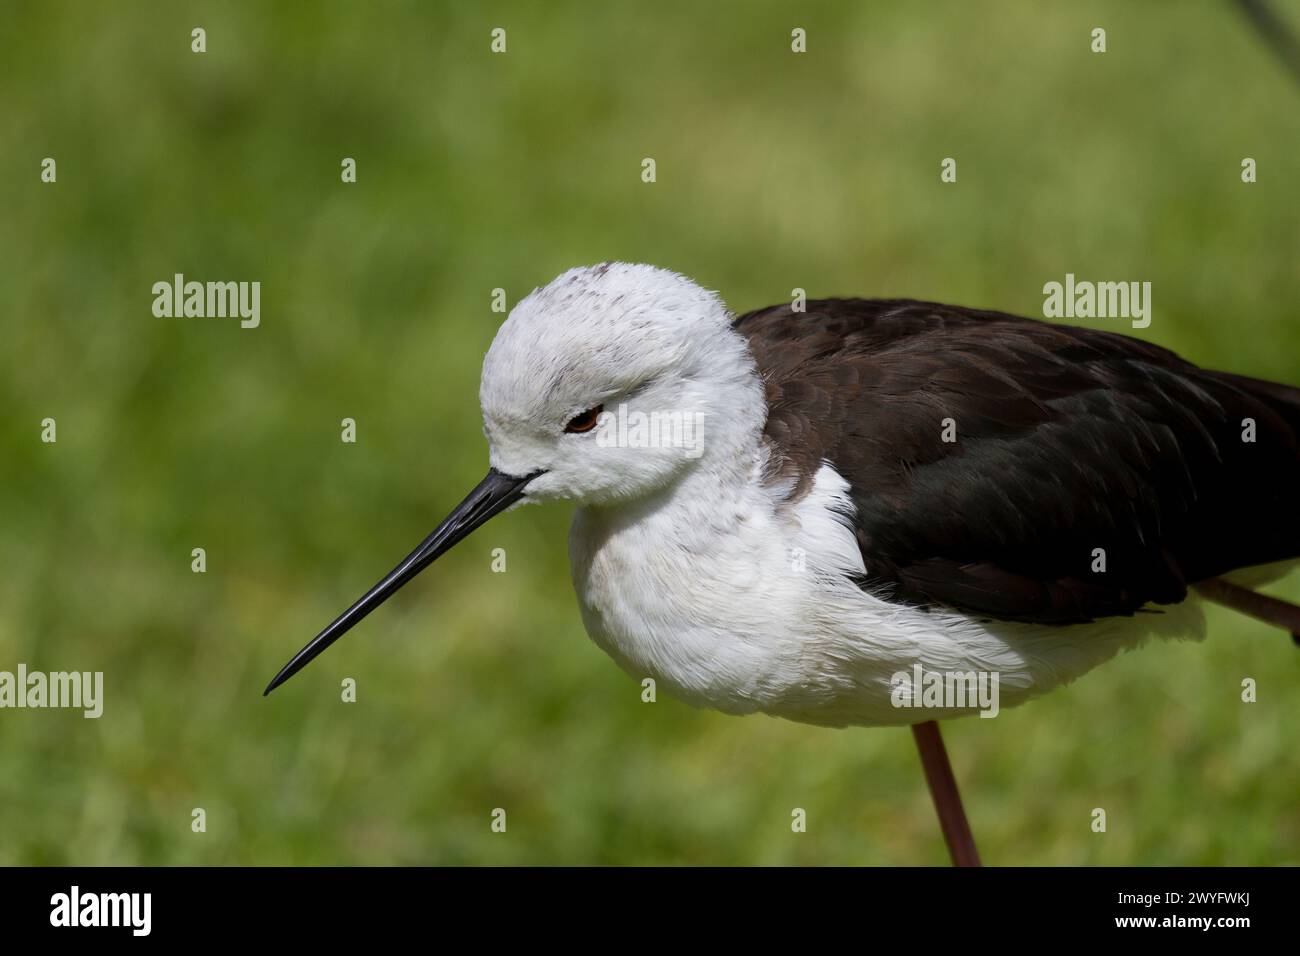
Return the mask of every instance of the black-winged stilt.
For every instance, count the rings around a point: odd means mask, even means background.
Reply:
[[[410,555],[288,662],[265,691],[278,687],[439,556],[491,517],[519,503],[569,499],[579,504],[569,536],[573,578],[587,632],[623,668],[686,701],[739,715],[757,711],[822,726],[911,724],[955,863],[978,862],[935,720],[987,709],[985,677],[994,691],[994,707],[1014,705],[1069,681],[1149,636],[1196,637],[1203,621],[1188,588],[1299,632],[1300,610],[1219,578],[1233,571],[1300,559],[1300,389],[1194,367],[1163,348],[1105,331],[1050,324],[1006,314],[906,300],[832,299],[772,307],[735,317],[718,297],[681,275],[648,266],[612,263],[569,271],[518,303],[485,356],[480,396],[492,465],[486,477]]]

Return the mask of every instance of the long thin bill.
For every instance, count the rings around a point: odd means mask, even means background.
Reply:
[[[298,652],[280,671],[267,686],[264,696],[289,679],[436,559],[492,517],[520,500],[527,484],[542,472],[538,472],[522,477],[512,477],[490,469],[487,475],[425,540],[387,575]]]

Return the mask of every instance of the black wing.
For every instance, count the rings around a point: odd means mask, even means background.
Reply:
[[[1300,557],[1300,389],[1199,369],[1165,349],[1109,332],[1055,325],[1004,314],[904,300],[823,300],[808,302],[806,314],[781,305],[740,316],[735,328],[747,337],[766,386],[769,414],[765,434],[773,455],[770,477],[793,480],[793,497],[806,492],[820,463],[829,462],[852,486],[857,535],[868,574],[863,585],[889,599],[921,604],[942,604],[1001,619],[1063,624],[1134,612],[1149,602],[1174,603],[1184,599],[1188,585],[1242,567]]]

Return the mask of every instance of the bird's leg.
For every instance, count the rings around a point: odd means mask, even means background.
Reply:
[[[927,781],[937,812],[943,833],[955,866],[982,866],[979,857],[937,722],[927,722],[911,725]]]
[[[1194,589],[1207,599],[1267,623],[1284,628],[1290,632],[1295,643],[1300,646],[1300,607],[1237,585],[1221,578],[1214,578],[1194,584]]]

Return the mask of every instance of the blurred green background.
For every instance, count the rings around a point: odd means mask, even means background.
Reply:
[[[1041,315],[1043,282],[1064,277],[1151,280],[1155,320],[1140,335],[1222,369],[1300,384],[1300,91],[1230,3],[527,3],[7,3],[0,10],[0,322],[3,326],[0,433],[0,669],[105,671],[105,713],[0,710],[0,864],[187,864],[943,864],[947,859],[910,735],[901,729],[827,730],[640,701],[640,688],[585,638],[568,578],[565,508],[528,508],[492,522],[269,700],[260,691],[282,662],[421,539],[487,467],[476,398],[480,360],[502,317],[489,310],[493,287],[517,299],[570,266],[615,258],[670,266],[720,291],[736,311],[809,295],[905,295]],[[949,722],[947,740],[986,862],[998,864],[1267,864],[1300,862],[1296,718],[1300,710],[1300,657],[1284,634],[1215,610],[1205,644],[1149,646],[1001,719]],[[185,277],[262,282],[262,327],[243,331],[236,320],[154,318],[152,283]],[[958,183],[939,183],[944,156],[958,159]],[[1094,26],[1108,29],[1108,53],[1089,52]],[[357,159],[358,183],[340,183],[341,158]],[[1258,680],[1259,703],[1240,702],[1242,678]],[[507,29],[507,54],[488,51],[493,27]],[[791,833],[791,808],[807,809],[808,833]],[[58,444],[39,441],[44,417],[58,420]],[[793,27],[807,29],[808,53],[790,53]],[[1090,832],[1092,808],[1108,810],[1108,833]],[[342,418],[357,419],[358,443],[340,442]],[[191,548],[207,549],[208,572],[191,573]],[[57,159],[57,184],[39,182],[45,156]],[[357,679],[358,702],[340,702],[342,678]],[[1239,180],[1245,156],[1258,160],[1258,183]],[[488,829],[494,807],[508,810],[506,834]],[[190,52],[193,27],[207,29],[207,53]],[[642,158],[657,160],[658,182],[641,182]],[[206,809],[207,833],[191,833],[192,808]],[[505,575],[489,568],[496,547],[509,555]],[[1295,576],[1271,590],[1300,599]]]

